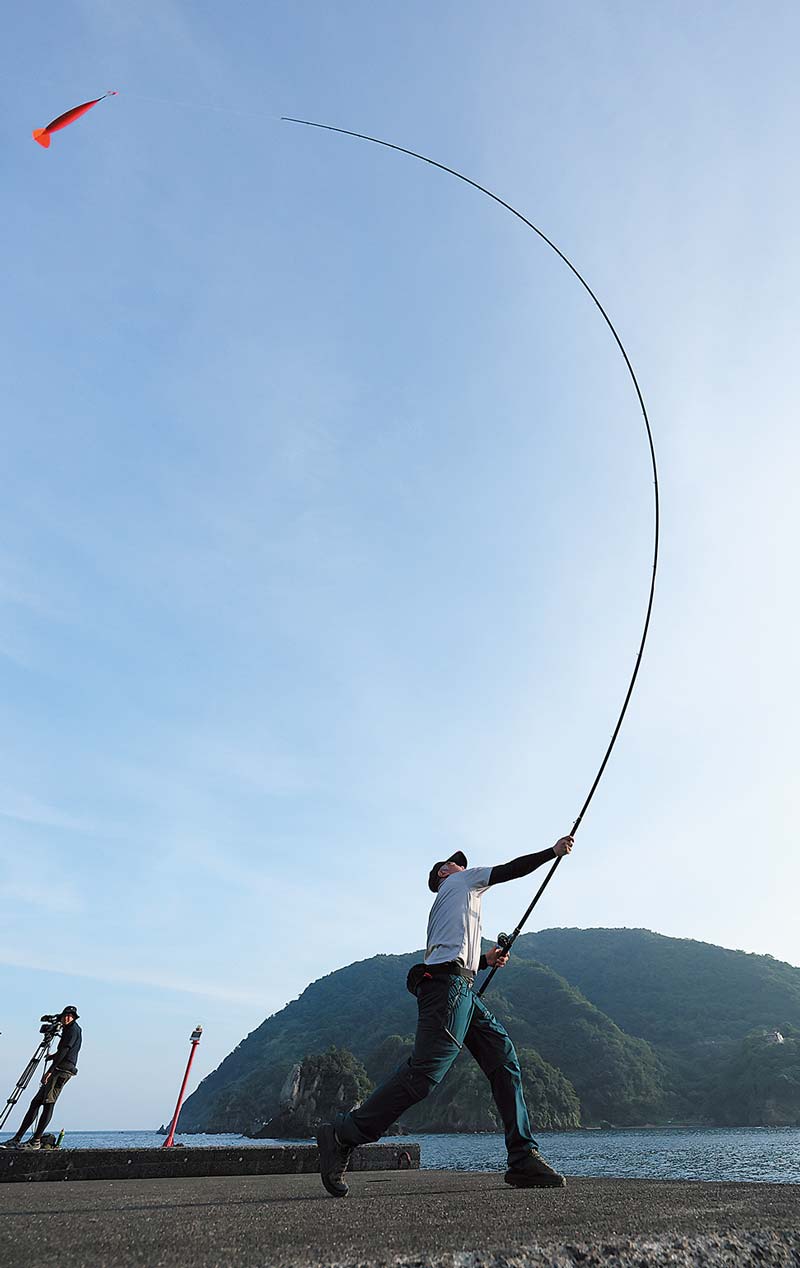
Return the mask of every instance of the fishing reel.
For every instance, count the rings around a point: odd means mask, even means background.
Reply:
[[[500,947],[505,952],[507,952],[513,943],[513,937],[505,933],[502,932],[498,934],[496,941],[496,945]]]

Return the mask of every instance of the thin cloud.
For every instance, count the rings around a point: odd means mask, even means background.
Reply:
[[[15,904],[20,904],[59,914],[72,913],[85,910],[85,903],[70,884],[55,884],[50,877],[47,885],[33,884],[28,882],[10,881],[0,884],[0,899],[9,900]]]
[[[263,1009],[265,1005],[263,997],[254,993],[236,990],[217,984],[199,984],[162,975],[143,975],[125,970],[112,970],[106,969],[101,972],[82,972],[72,969],[68,971],[55,968],[51,960],[39,960],[5,949],[0,949],[0,964],[35,972],[62,973],[70,977],[113,984],[121,983],[152,988],[168,992],[191,995],[209,999],[218,999],[228,1003],[245,1004]]]
[[[4,793],[0,793],[0,817],[33,825],[93,834],[101,834],[107,832],[104,827],[85,819],[67,814],[55,808],[30,797]]]

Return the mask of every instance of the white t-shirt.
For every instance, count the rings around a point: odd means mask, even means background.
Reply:
[[[426,944],[425,964],[436,964],[459,960],[468,971],[477,972],[481,951],[481,907],[482,897],[488,887],[491,867],[476,867],[453,873],[441,882],[429,916]]]

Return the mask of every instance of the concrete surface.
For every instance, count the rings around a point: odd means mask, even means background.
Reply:
[[[315,1144],[254,1147],[224,1147],[117,1149],[0,1150],[0,1183],[41,1181],[172,1178],[314,1173],[318,1173],[318,1151]],[[375,1144],[364,1146],[353,1154],[351,1166],[354,1171],[420,1168],[420,1144],[398,1142],[391,1144]]]
[[[0,1187],[0,1263],[17,1268],[112,1268],[177,1266],[183,1268],[298,1268],[302,1266],[401,1264],[418,1268],[525,1268],[529,1265],[628,1265],[632,1267],[723,1264],[736,1268],[800,1265],[800,1185],[594,1179],[570,1179],[566,1190],[511,1190],[500,1174],[429,1171],[354,1173],[348,1199],[330,1199],[314,1175],[281,1175],[172,1180],[88,1181],[79,1185],[9,1185]]]

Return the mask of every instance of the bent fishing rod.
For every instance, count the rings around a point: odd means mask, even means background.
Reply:
[[[417,152],[379,138],[326,124],[283,116],[282,120],[363,140],[406,155],[438,169],[462,181],[504,208],[529,228],[558,256],[584,288],[605,321],[623,358],[635,391],[645,428],[652,467],[654,490],[654,530],[652,567],[643,628],[632,674],[607,748],[569,835],[574,837],[595,794],[619,735],[636,683],[649,630],[654,600],[659,548],[660,508],[658,473],[652,431],[641,389],[628,354],[615,327],[598,297],[573,263],[541,229],[514,207],[495,193],[455,169]],[[555,859],[543,881],[511,935],[501,934],[498,943],[507,954],[516,940],[554,875],[563,856],[559,855]],[[477,994],[484,995],[497,970],[496,965],[487,976]]]

